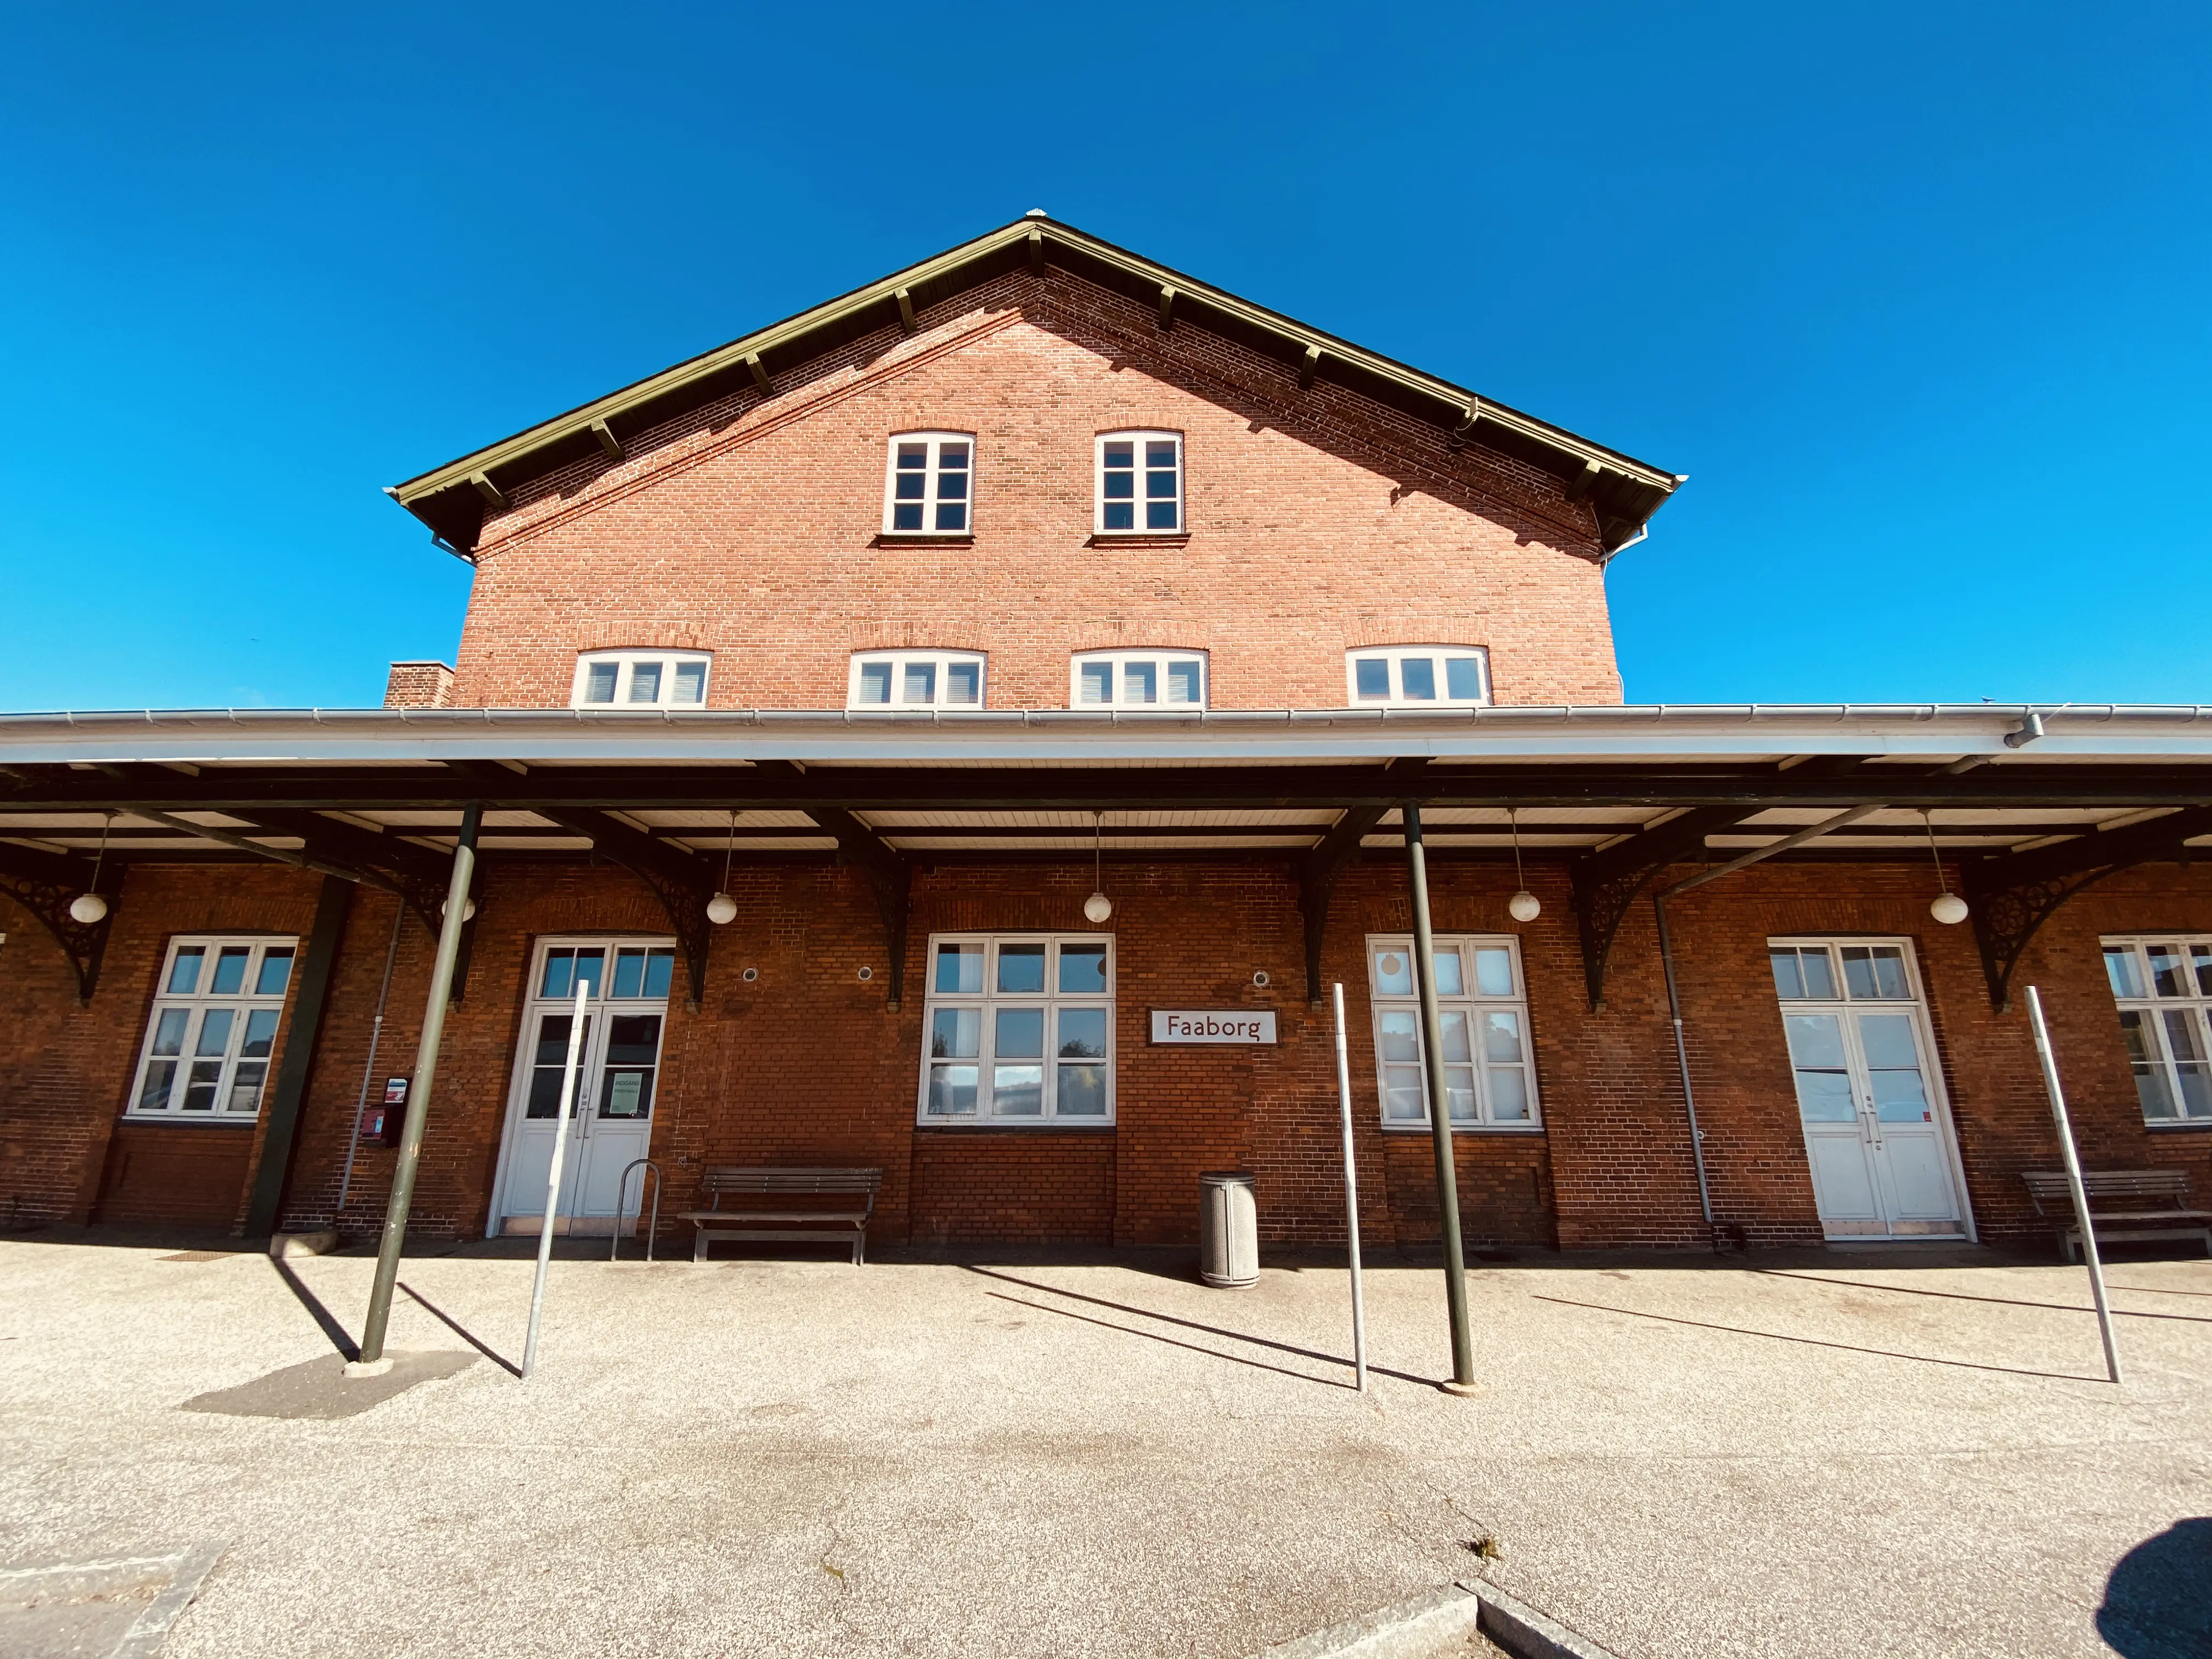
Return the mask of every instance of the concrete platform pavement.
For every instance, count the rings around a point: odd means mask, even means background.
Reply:
[[[2115,1263],[2127,1385],[2106,1384],[2080,1270],[1936,1255],[1500,1263],[1471,1275],[1485,1398],[1462,1401],[1434,1389],[1446,1352],[1440,1276],[1431,1267],[1379,1266],[1367,1276],[1375,1388],[1364,1400],[1347,1387],[1346,1276],[1335,1267],[1270,1268],[1252,1292],[1211,1292],[1154,1261],[556,1262],[538,1375],[517,1381],[532,1263],[492,1246],[408,1260],[391,1346],[459,1356],[353,1415],[242,1416],[185,1404],[328,1358],[358,1323],[372,1265],[363,1255],[295,1261],[67,1242],[0,1241],[0,1556],[15,1562],[228,1543],[164,1650],[170,1656],[477,1654],[1241,1656],[1477,1571],[1627,1659],[1682,1656],[2188,1654],[2191,1568],[2212,1515],[2212,1262]],[[241,1398],[295,1399],[291,1380]]]

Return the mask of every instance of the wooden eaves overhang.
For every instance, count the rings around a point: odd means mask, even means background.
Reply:
[[[1326,380],[1442,428],[1454,445],[1479,444],[1555,475],[1571,498],[1591,501],[1607,555],[1633,539],[1682,478],[1048,218],[1029,217],[673,367],[393,487],[388,492],[454,552],[472,558],[489,509],[534,480],[591,456],[621,459],[631,440],[691,410],[734,394],[768,395],[779,376],[861,337],[892,326],[913,330],[917,313],[1016,270],[1059,268],[1156,310],[1164,322],[1206,329],[1284,364],[1305,386]]]
[[[896,999],[911,872],[927,866],[1085,860],[1101,821],[1113,860],[1267,860],[1284,864],[1298,885],[1312,989],[1334,878],[1350,860],[1399,854],[1402,805],[1420,803],[1431,856],[1565,861],[1592,1001],[1601,1000],[1610,945],[1631,905],[1662,869],[1772,847],[1844,808],[1875,809],[1850,827],[1782,853],[1791,859],[1923,859],[1932,838],[1964,880],[1993,1000],[2002,1007],[2021,951],[2051,912],[2094,880],[2212,843],[2212,707],[1972,705],[1224,711],[1212,713],[479,710],[145,711],[0,716],[0,886],[62,941],[88,995],[106,931],[70,922],[68,899],[88,890],[96,847],[116,866],[266,858],[398,892],[427,919],[464,809],[483,807],[487,861],[604,857],[652,887],[684,945],[696,996],[712,933],[703,916],[725,858],[832,858],[858,868],[882,908]]]

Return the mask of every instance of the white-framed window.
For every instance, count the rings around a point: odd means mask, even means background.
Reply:
[[[125,1115],[174,1121],[252,1122],[258,1115],[298,945],[295,938],[196,936],[173,938],[165,957]]]
[[[1206,663],[1204,653],[1164,650],[1122,650],[1079,653],[1073,659],[1071,672],[1071,707],[1080,708],[1175,708],[1204,709],[1207,705]]]
[[[848,708],[979,708],[984,705],[985,653],[971,652],[899,652],[855,653],[849,671],[848,704]]]
[[[1367,647],[1346,653],[1348,698],[1352,705],[1413,706],[1483,706],[1491,702],[1486,647],[1421,645]]]
[[[930,939],[918,1120],[923,1126],[967,1123],[1100,1125],[1114,1121],[1114,945],[1110,934],[933,934]]]
[[[637,650],[594,652],[580,657],[571,702],[574,708],[617,707],[700,708],[705,705],[710,656],[706,653]]]
[[[884,534],[966,535],[972,532],[974,437],[972,434],[921,432],[894,434],[890,442],[883,526]]]
[[[2212,935],[2168,935],[2147,938],[2108,937],[2101,941],[2108,981],[2113,992],[2143,1117],[2151,1124],[2212,1121]]]
[[[1541,1125],[1529,1040],[1526,993],[1517,939],[1511,936],[1434,936],[1435,976],[1449,1121],[1455,1128],[1535,1129]],[[1412,938],[1408,935],[1370,935],[1367,951],[1382,1124],[1387,1128],[1426,1127],[1430,1121]]]
[[[1182,434],[1161,431],[1128,431],[1099,434],[1097,442],[1097,507],[1094,529],[1100,534],[1174,534],[1183,531],[1183,459]]]

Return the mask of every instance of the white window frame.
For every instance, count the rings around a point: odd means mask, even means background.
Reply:
[[[579,656],[572,691],[571,708],[580,709],[654,708],[688,711],[705,708],[710,688],[712,653],[689,650],[633,648],[590,652]],[[611,665],[616,671],[612,701],[588,701],[594,669]],[[696,701],[676,702],[676,690],[684,665],[698,665]],[[658,665],[656,696],[634,701],[640,669]]]
[[[1525,975],[1519,940],[1515,935],[1433,934],[1434,951],[1460,953],[1460,993],[1437,995],[1440,1014],[1447,1024],[1455,1012],[1466,1018],[1470,1059],[1448,1061],[1447,1089],[1452,1087],[1451,1072],[1466,1072],[1471,1078],[1474,1115],[1452,1117],[1453,1133],[1535,1133],[1544,1127],[1535,1064]],[[1430,1122],[1428,1085],[1419,1017],[1419,979],[1414,975],[1411,934],[1369,934],[1365,954],[1381,1125],[1385,1131],[1428,1132]],[[1479,1016],[1493,1012],[1517,1015],[1521,1054],[1519,1061],[1488,1060],[1478,1051]],[[1479,990],[1475,951],[1504,950],[1512,971],[1509,994],[1486,994]],[[1498,1074],[1517,1069],[1522,1077],[1528,1115],[1521,1118],[1499,1117]],[[1418,1075],[1421,1112],[1418,1117],[1402,1112],[1404,1074],[1408,1066]],[[1407,991],[1385,991],[1382,963],[1393,955],[1402,961]],[[1411,1014],[1413,1059],[1402,1059],[1403,1018]]]
[[[2139,1103],[2146,1125],[2158,1128],[2212,1125],[2212,934],[2173,932],[2106,936],[2100,939],[2107,978],[2121,1021]],[[2167,947],[2176,954],[2170,992],[2160,992],[2152,952]],[[2132,962],[2135,994],[2124,994],[2114,958],[2123,954]],[[2167,1111],[2154,1112],[2153,1107],[2161,1094]],[[2185,1045],[2195,1048],[2194,1055],[2181,1052]]]
[[[974,433],[926,430],[892,434],[888,441],[882,531],[884,536],[926,538],[968,537],[974,534],[976,448]],[[923,478],[925,493],[921,498],[902,503],[896,495],[901,445],[927,445]],[[946,471],[942,465],[942,447],[948,443],[966,446],[966,467]],[[900,527],[896,524],[896,510],[902,504],[919,506],[924,523],[919,527]],[[938,523],[943,508],[957,503],[963,523],[958,527],[943,527]],[[946,478],[958,477],[963,494],[950,496],[943,493]]]
[[[943,933],[930,936],[924,967],[926,983],[916,1121],[921,1127],[1097,1127],[1112,1126],[1116,1115],[1116,959],[1114,937],[1104,933]],[[1005,1114],[996,1110],[997,1034],[1000,1012],[1040,1009],[1043,1014],[1042,1097],[1038,1113]],[[1063,1061],[1071,1058],[1059,1054],[1060,1011],[1103,1009],[1105,1036],[1104,1055],[1075,1062],[1103,1064],[1104,1112],[1062,1115],[1059,1110]],[[978,1014],[976,1054],[945,1056],[957,1066],[972,1060],[975,1074],[973,1112],[931,1111],[932,1075],[938,1059],[932,1051],[939,1012],[969,1012]],[[1038,993],[998,991],[1000,951],[1006,945],[1044,945],[1044,989]],[[1066,945],[1103,946],[1105,989],[1102,992],[1069,992],[1060,989],[1060,950]],[[946,945],[981,945],[980,991],[939,990],[939,951]],[[1018,1055],[1010,1063],[1025,1066],[1029,1057]]]
[[[1208,663],[1206,652],[1163,648],[1095,651],[1075,653],[1071,662],[1069,707],[1073,708],[1127,709],[1202,712],[1208,707],[1210,694]],[[1170,664],[1196,663],[1198,696],[1194,702],[1170,701]],[[1155,697],[1152,702],[1132,701],[1127,695],[1128,669],[1132,665],[1152,665]],[[1112,669],[1112,695],[1103,701],[1085,701],[1085,668],[1101,665]]]
[[[191,934],[173,937],[164,955],[124,1115],[130,1121],[250,1125],[258,1120],[271,1073],[277,1062],[283,1009],[300,963],[297,936]],[[238,990],[221,994],[213,989],[225,953],[242,953],[243,966]],[[283,988],[264,994],[258,989],[266,961],[276,952],[289,961]],[[218,1049],[204,1055],[198,1052],[212,1015],[228,1014]],[[181,957],[198,951],[198,969],[190,990],[173,990]],[[206,1109],[188,1111],[185,1102],[202,1081],[211,1090]],[[248,1056],[243,1050],[258,1024],[267,1052]],[[159,1101],[149,1103],[149,1085],[157,1075],[163,1079]],[[246,1106],[238,1103],[241,1091],[252,1091]]]
[[[1164,430],[1133,429],[1097,434],[1094,453],[1094,534],[1103,537],[1157,537],[1184,534],[1187,529],[1185,500],[1187,487],[1183,434]],[[1173,444],[1175,459],[1174,526],[1167,528],[1137,521],[1136,506],[1159,499],[1146,495],[1145,448],[1146,442],[1166,442]],[[1106,449],[1109,443],[1133,442],[1132,469],[1133,473],[1131,526],[1109,526],[1108,514]]]
[[[1368,647],[1346,652],[1347,708],[1406,707],[1421,708],[1486,707],[1491,703],[1492,690],[1486,647],[1417,644]],[[1426,658],[1433,664],[1435,696],[1416,697],[1407,693],[1403,664],[1407,659]],[[1472,659],[1476,665],[1477,694],[1472,696],[1448,695],[1450,660]],[[1362,696],[1358,680],[1359,663],[1386,659],[1389,694],[1384,696]]]
[[[848,709],[890,712],[905,709],[974,710],[986,708],[988,691],[987,653],[958,650],[860,652],[853,655],[848,671]],[[976,695],[972,702],[957,702],[951,699],[952,665],[974,665]],[[863,693],[868,667],[889,665],[889,701],[864,701]],[[909,669],[931,666],[933,695],[927,701],[908,700]]]

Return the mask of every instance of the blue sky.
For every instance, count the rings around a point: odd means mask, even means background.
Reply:
[[[1608,579],[1632,701],[1956,699],[2212,702],[2212,574],[2203,497],[2212,443],[2212,148],[2203,121],[2212,15],[2203,5],[1190,7],[525,7],[16,8],[0,26],[0,708],[374,703],[390,659],[452,655],[468,577],[380,487],[1016,216],[1030,206],[1691,477]]]

